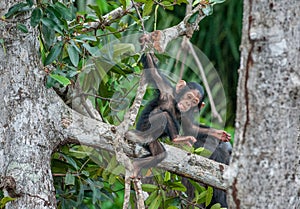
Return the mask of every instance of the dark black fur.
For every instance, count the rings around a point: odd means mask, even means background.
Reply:
[[[229,165],[230,158],[232,150],[232,147],[230,143],[228,142],[219,142],[219,143],[212,154],[209,158],[210,159],[223,164]],[[227,208],[228,206],[226,196],[226,192],[222,190],[214,188],[213,195],[210,205],[207,207],[210,208],[213,204],[218,203],[222,204],[221,205],[221,207],[223,207]],[[204,135],[197,137],[197,142],[194,144],[195,148],[201,147],[204,145],[200,145],[203,141],[207,139]],[[209,139],[207,140],[211,140],[213,139]],[[199,142],[201,143],[196,143]]]
[[[213,153],[210,157],[210,159],[215,160],[213,161],[219,162],[224,164],[229,165],[230,157],[232,148],[229,142],[220,142],[220,143],[217,147]],[[214,188],[213,196],[210,204],[208,208],[210,208],[213,204],[218,203],[222,204],[221,205],[221,207],[228,207],[226,195],[226,192],[222,190]]]

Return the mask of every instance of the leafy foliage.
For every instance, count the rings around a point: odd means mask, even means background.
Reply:
[[[56,191],[58,203],[58,208],[68,209],[69,208],[86,208],[86,205],[93,205],[93,208],[121,208],[123,197],[124,184],[123,179],[118,176],[120,173],[124,173],[124,168],[117,164],[117,162],[110,154],[105,151],[101,151],[88,147],[76,145],[72,145],[70,146],[65,146],[61,147],[59,152],[54,153],[52,159],[52,172],[54,176],[54,183]]]

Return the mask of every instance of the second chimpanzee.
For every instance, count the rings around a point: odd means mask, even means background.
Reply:
[[[193,136],[198,140],[194,144],[194,148],[203,147],[209,149],[212,153],[209,159],[213,160],[217,162],[225,164],[229,164],[232,148],[229,142],[230,136],[226,132],[218,131],[220,130],[215,131],[211,130],[211,128],[207,126],[193,122],[194,117],[195,113],[194,110],[190,110],[181,114],[181,119],[182,127],[184,135]],[[228,207],[226,197],[226,192],[222,190],[214,188],[212,199],[210,205],[207,207],[209,208],[216,203],[220,203],[221,207]],[[185,181],[184,182],[188,189],[188,197],[193,197],[194,188]],[[193,84],[192,86],[190,83],[190,89],[196,89],[198,84]],[[202,89],[201,94],[204,98],[204,92]],[[229,140],[221,140],[225,138]],[[200,91],[202,88],[200,85]],[[199,106],[199,110],[202,108]]]
[[[159,72],[151,54],[145,54],[142,60],[145,70],[146,79],[157,88],[157,95],[144,109],[139,119],[135,130],[128,131],[126,134],[127,139],[143,144],[144,147],[149,150],[150,155],[142,158],[136,158],[133,163],[134,167],[134,176],[137,176],[142,168],[147,168],[155,166],[163,160],[166,156],[166,151],[162,144],[157,140],[159,137],[168,136],[175,143],[183,143],[192,146],[197,140],[194,136],[200,133],[214,137],[222,141],[230,141],[230,135],[224,131],[197,125],[194,124],[194,116],[190,115],[201,107],[204,97],[204,92],[202,86],[196,83],[192,82],[179,81],[175,89]],[[193,133],[190,135],[179,136],[179,131],[181,123],[185,133]]]
[[[229,165],[230,158],[232,150],[232,146],[231,146],[230,142],[226,142],[220,141],[214,138],[202,133],[197,133],[197,135],[195,136],[197,140],[198,141],[194,143],[194,148],[203,147],[204,147],[208,149],[213,152],[209,158],[209,159],[213,160],[217,162]],[[214,188],[212,199],[209,206],[206,208],[209,208],[216,203],[220,203],[221,207],[227,208],[228,206],[227,204],[226,191],[221,190],[216,188]],[[192,201],[194,197],[194,189],[195,189],[188,181],[184,179],[184,184],[187,188],[187,194],[190,200]],[[201,127],[205,128],[205,125]],[[192,134],[190,133],[184,133],[187,134]]]

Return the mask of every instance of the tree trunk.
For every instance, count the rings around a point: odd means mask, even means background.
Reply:
[[[300,208],[300,172],[299,168],[300,162],[299,110],[300,104],[299,47],[299,35],[300,21],[299,17],[300,5],[298,0],[285,1],[285,0],[272,1],[244,0],[243,34],[241,48],[241,64],[239,72],[239,77],[235,142],[231,165],[226,175],[230,182],[231,186],[228,192],[230,208],[285,208],[293,209]]]
[[[16,23],[5,23],[5,28],[0,21],[0,38],[4,40],[4,45],[0,49],[0,81],[1,87],[0,96],[1,100],[0,105],[0,165],[1,185],[4,190],[8,190],[8,194],[12,197],[17,197],[17,200],[8,204],[6,208],[56,208],[55,193],[52,181],[50,162],[52,151],[58,142],[59,136],[56,131],[57,129],[54,116],[58,114],[56,107],[59,103],[52,90],[48,90],[44,88],[44,75],[38,54],[39,44],[37,37],[37,31],[31,28],[29,33],[24,33],[16,29]],[[4,13],[16,1],[1,1],[0,5],[1,17]],[[16,191],[9,178],[14,180],[17,186]],[[21,19],[25,17],[19,17],[18,21],[23,23]]]

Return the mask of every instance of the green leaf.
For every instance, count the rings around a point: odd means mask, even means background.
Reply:
[[[83,159],[89,156],[90,153],[84,150],[77,149],[71,148],[70,147],[69,152],[70,156],[72,156],[78,159]]]
[[[120,0],[120,2],[122,5],[123,9],[126,8],[126,0]]]
[[[96,42],[97,40],[98,39],[94,36],[86,35],[87,34],[82,34],[77,36],[76,35],[76,39],[88,41],[92,41]]]
[[[10,8],[9,9],[8,11],[4,16],[6,19],[9,18],[15,14],[23,8],[27,6],[27,3],[22,2],[17,4],[16,4]]]
[[[207,191],[203,191],[202,193],[201,191],[201,195],[200,193],[197,203],[199,204],[207,202],[206,201],[206,197]]]
[[[148,205],[153,202],[156,197],[157,197],[158,193],[157,189],[156,191],[152,192],[147,199],[146,198],[145,204]]]
[[[144,16],[146,16],[150,14],[152,10],[154,3],[152,0],[150,0],[146,2],[144,6],[143,15]]]
[[[199,1],[201,0],[195,0],[192,5],[193,7],[201,2]]]
[[[81,173],[87,177],[91,176],[89,175],[91,174],[87,171],[85,170],[84,169]]]
[[[170,206],[166,209],[178,209],[178,207],[174,206]]]
[[[97,6],[99,5],[90,5],[89,3],[88,7],[95,11],[95,12],[99,19],[100,18],[102,17],[102,13],[99,7]]]
[[[102,175],[103,179],[107,180],[109,179],[109,175],[110,175],[113,169],[117,167],[118,163],[115,156],[113,156],[109,162],[106,169],[103,171]]]
[[[67,78],[60,75],[54,74],[50,74],[50,77],[57,81],[64,86],[66,86],[70,84],[71,84],[70,80]]]
[[[24,24],[20,23],[17,23],[17,29],[18,29],[23,32],[26,33],[28,33],[28,29],[27,28]]]
[[[210,0],[210,3],[219,4],[225,2],[225,0]]]
[[[3,197],[0,201],[0,208],[3,209],[5,208],[5,205],[9,202],[16,200],[18,198],[7,197]]]
[[[76,67],[78,66],[79,58],[79,54],[77,50],[72,45],[68,45],[67,47],[67,51],[69,55],[69,57],[73,65]]]
[[[77,201],[78,205],[82,203],[84,196],[84,186],[81,182],[80,184],[80,187],[79,192],[77,197]]]
[[[185,186],[180,182],[173,182],[170,184],[170,188],[173,190],[175,190],[185,192],[187,190]]]
[[[158,209],[162,201],[162,196],[160,195],[158,195],[151,204],[150,204],[148,209]]]
[[[125,173],[125,169],[124,166],[120,165],[117,166],[117,167],[112,170],[112,173],[116,175],[121,175],[119,174]]]
[[[65,19],[64,18],[60,12],[54,5],[51,5],[46,8],[44,13],[47,13],[47,18],[51,19],[56,25],[59,29],[59,30],[63,30],[63,29],[67,31],[69,30],[67,20]]]
[[[177,4],[181,5],[179,4],[184,3],[188,4],[190,2],[187,0],[177,0]]]
[[[108,180],[109,185],[113,185],[116,181],[117,179],[115,174],[111,173]]]
[[[61,42],[59,42],[55,44],[51,49],[45,60],[44,66],[45,64],[45,66],[51,64],[58,56],[61,52],[62,51],[63,43]]]
[[[92,197],[92,201],[94,205],[97,199],[97,189],[94,181],[88,178],[88,179],[85,180],[88,182],[88,183],[93,193]]]
[[[61,35],[63,35],[62,27],[61,29],[58,24],[51,19],[46,17],[43,17],[41,20],[44,25],[48,27],[48,30],[54,30],[60,34]]]
[[[194,13],[188,20],[188,24],[189,23],[191,24],[195,22],[199,14],[198,13]]]
[[[35,8],[32,13],[31,16],[30,23],[32,27],[34,27],[38,25],[41,21],[41,20],[43,13],[41,9],[39,8]]]
[[[75,41],[74,40],[70,40],[71,45],[76,49],[78,53],[82,53],[81,49],[77,46]]]
[[[212,205],[210,209],[221,209],[221,204],[219,203],[215,203],[217,204]]]
[[[85,44],[82,45],[91,55],[95,57],[100,56],[100,52],[98,47],[91,47],[90,45],[85,43]]]
[[[117,43],[119,44],[114,44],[113,47],[114,52],[113,53],[113,59],[116,60],[122,56],[120,55],[127,55],[127,56],[131,54],[134,54],[135,52],[135,46],[133,44],[123,43]]]
[[[174,7],[171,2],[167,1],[164,1],[160,3],[163,4],[165,9],[172,10],[174,10]]]
[[[63,17],[65,19],[69,21],[73,19],[74,19],[74,17],[72,13],[69,8],[68,8],[63,4],[59,2],[58,2],[56,3],[55,3],[54,7],[56,8]]]
[[[115,37],[119,39],[120,37],[121,39],[121,35],[118,31],[117,33],[118,30],[116,28],[108,26],[106,26],[105,29],[106,29],[112,33]]]
[[[72,174],[68,173],[67,173],[65,177],[65,181],[64,181],[66,185],[75,185],[75,178]]]
[[[49,51],[52,45],[56,42],[55,31],[53,30],[49,30],[49,28],[42,24],[41,29],[42,36],[40,36],[41,40],[41,44],[42,43],[44,47],[45,53]],[[44,59],[43,62],[44,64]],[[44,38],[41,38],[42,37]]]
[[[171,174],[168,170],[167,172],[166,170],[164,180],[166,182],[170,180],[171,180]]]
[[[198,183],[190,179],[189,178],[189,182],[193,185],[193,188],[194,186],[196,190],[200,192],[206,191],[206,188],[202,186]]]
[[[142,184],[142,190],[148,192],[153,192],[159,189],[160,188],[156,185],[150,184]]]
[[[68,155],[61,154],[67,161],[71,166],[77,170],[79,170],[79,168],[76,162],[73,158],[68,156]],[[60,76],[63,78],[66,78],[62,76]]]
[[[203,152],[205,148],[204,147],[200,147],[196,149],[195,148],[194,152],[197,153],[197,154],[202,152],[202,150]]]
[[[206,198],[205,205],[208,206],[209,205],[212,199],[213,193],[213,189],[210,185],[209,187],[208,185]]]
[[[95,67],[95,72],[97,72],[99,76],[100,81],[104,81],[102,82],[106,83],[108,82],[107,71],[109,70],[108,66],[106,69],[105,66],[107,66],[106,63],[101,60],[96,60],[94,61]]]

